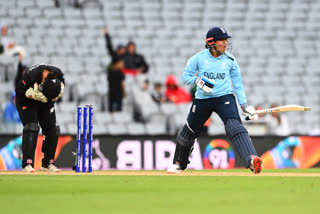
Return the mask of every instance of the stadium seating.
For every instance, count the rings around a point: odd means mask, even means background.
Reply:
[[[0,1],[0,20],[9,25],[9,35],[18,44],[24,47],[26,51],[24,63],[29,65],[44,62],[59,66],[66,75],[66,93],[63,101],[57,109],[58,119],[63,126],[62,133],[74,133],[75,125],[70,112],[74,113],[77,105],[87,103],[94,104],[96,116],[95,121],[99,133],[118,134],[134,134],[134,130],[140,133],[151,134],[167,134],[166,120],[160,120],[163,124],[157,123],[151,119],[149,124],[134,124],[132,117],[132,104],[129,97],[125,102],[125,112],[110,116],[106,111],[107,84],[105,73],[106,67],[111,60],[106,51],[102,27],[107,26],[112,37],[114,45],[126,44],[129,39],[136,42],[138,52],[143,54],[150,66],[147,76],[151,81],[165,81],[167,75],[173,73],[180,79],[186,62],[192,55],[204,48],[204,40],[207,30],[213,26],[224,26],[233,37],[233,53],[240,65],[247,95],[248,103],[254,105],[262,105],[266,108],[273,104],[298,104],[312,107],[312,113],[298,114],[288,114],[293,134],[306,134],[320,123],[320,100],[318,94],[320,87],[320,63],[319,59],[320,49],[320,0],[266,0],[260,1],[232,0],[228,1],[218,0],[213,3],[209,0],[141,0],[133,1],[127,0],[109,1],[105,0],[86,2],[82,9],[74,8],[69,1],[61,1],[60,8],[56,8],[53,0],[12,0],[8,1]],[[10,83],[15,78],[16,62],[9,62],[5,57],[0,56],[0,79],[1,91],[0,98],[8,98],[14,86]],[[171,115],[188,112],[190,106],[177,107],[173,105],[163,104],[158,111],[150,111],[151,118],[163,117],[167,118]],[[225,129],[213,121],[208,134],[221,134]],[[132,89],[134,81],[127,77],[127,91]],[[183,116],[176,116],[174,120],[182,120]]]

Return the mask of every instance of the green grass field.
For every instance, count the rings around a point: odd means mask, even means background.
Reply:
[[[320,177],[291,177],[275,176],[271,177],[263,176],[167,176],[121,176],[99,175],[48,175],[44,174],[30,175],[17,175],[1,174],[0,179],[0,213],[6,214],[15,213],[38,213],[45,214],[76,213],[80,214],[85,213],[147,213],[152,214],[163,213],[191,213],[195,214],[204,213],[254,213],[315,213],[319,210],[320,182]],[[320,173],[320,169],[310,169],[306,170],[264,170],[264,173],[273,172]],[[249,172],[246,170],[229,170],[225,172]]]

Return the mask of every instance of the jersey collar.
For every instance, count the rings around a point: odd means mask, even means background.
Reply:
[[[218,60],[222,59],[223,55],[222,53],[218,58],[217,56],[217,58],[213,56],[212,55],[209,49],[207,49],[207,54],[208,54],[210,58],[217,60]]]

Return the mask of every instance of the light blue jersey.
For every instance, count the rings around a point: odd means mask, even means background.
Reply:
[[[246,104],[246,98],[241,76],[239,65],[231,54],[225,53],[229,56],[223,54],[216,58],[211,55],[209,49],[205,49],[191,57],[188,61],[183,74],[182,79],[183,83],[188,85],[195,84],[195,81],[198,76],[203,76],[207,78],[215,81],[215,85],[212,91],[209,94],[198,87],[195,96],[198,99],[205,99],[214,97],[218,97],[229,94],[233,94],[233,88],[236,95],[238,99],[240,105]]]

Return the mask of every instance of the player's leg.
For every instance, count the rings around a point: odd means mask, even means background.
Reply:
[[[113,112],[114,111],[113,108],[113,100],[110,96],[109,94],[108,99],[108,108],[109,112]]]
[[[60,135],[60,127],[56,125],[56,117],[55,113],[54,104],[53,103],[49,103],[47,104],[43,104],[41,105],[41,109],[39,112],[39,122],[42,129],[42,133],[43,133],[45,137],[43,141],[42,150],[44,156],[42,160],[42,165],[41,169],[47,171],[58,172],[59,170],[54,164],[54,160],[59,137]]]
[[[117,98],[116,105],[116,110],[118,111],[122,111],[122,98]]]
[[[182,170],[185,170],[190,162],[189,161],[189,157],[191,154],[196,137],[196,135],[193,131],[189,126],[188,124],[185,124],[182,129],[178,132],[177,136],[177,140],[175,152],[173,160],[173,164],[171,168],[169,168],[167,172],[178,173]]]
[[[235,147],[239,154],[241,158],[244,162],[247,168],[249,168],[255,173],[260,173],[262,161],[261,160],[257,155],[257,154],[246,129],[240,122],[239,120],[232,118],[231,118],[226,121],[225,125],[225,129],[228,136],[231,139],[232,143]]]
[[[29,100],[24,97],[18,96],[16,98],[16,105],[19,115],[24,127],[23,129],[22,138],[22,157],[23,155],[22,162],[22,168],[27,172],[34,172],[34,160],[35,152],[39,130],[38,120],[37,116],[38,106],[37,101]]]
[[[193,103],[190,110],[187,120],[187,122],[177,134],[177,141],[176,148],[173,161],[173,166],[167,170],[170,173],[178,173],[182,170],[185,170],[190,162],[189,161],[189,157],[191,154],[195,140],[199,135],[202,129],[204,124],[210,116],[212,112],[210,105],[208,105],[209,100],[194,99]]]
[[[34,122],[30,122],[25,125],[23,129],[22,144],[23,159],[22,162],[22,168],[26,170],[23,170],[28,172],[31,171],[35,171],[32,169],[34,166],[34,161],[35,151],[37,143],[38,135],[39,131],[39,127],[38,123]],[[31,166],[32,168],[29,167]]]
[[[262,161],[257,155],[257,154],[249,136],[247,129],[243,126],[239,115],[235,97],[232,95],[227,95],[222,97],[221,97],[218,103],[217,108],[217,112],[220,117],[224,123],[227,136],[230,138],[233,145],[237,151],[240,156],[246,167],[251,169],[255,173],[260,173]]]

